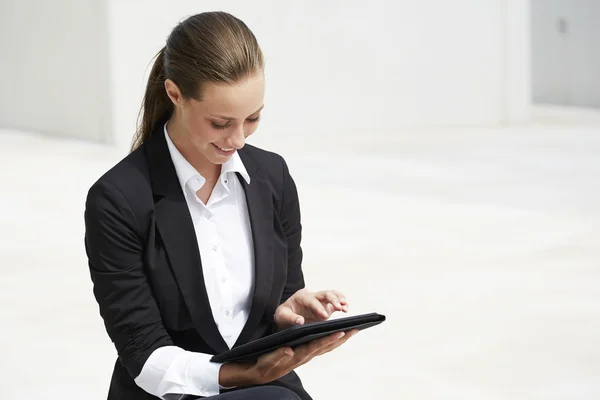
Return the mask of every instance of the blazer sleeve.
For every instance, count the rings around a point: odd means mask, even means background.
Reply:
[[[155,349],[173,344],[163,324],[159,310],[143,270],[144,248],[135,215],[124,196],[115,186],[100,180],[89,191],[86,203],[85,216],[85,245],[93,287],[93,291],[108,333],[117,350],[120,360],[133,378],[139,375],[144,364]]]
[[[281,222],[287,241],[288,249],[288,264],[287,279],[282,296],[281,303],[283,303],[297,291],[305,287],[305,283],[302,268],[302,264],[303,254],[301,246],[302,229],[299,199],[296,185],[289,172],[287,164],[283,158],[281,158],[283,166],[283,190],[280,214]]]

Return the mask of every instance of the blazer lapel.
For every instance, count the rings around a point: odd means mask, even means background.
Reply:
[[[238,174],[238,179],[245,191],[254,247],[255,263],[255,285],[251,308],[248,320],[236,342],[235,346],[248,342],[251,338],[259,324],[267,306],[270,298],[273,280],[274,269],[273,248],[274,243],[273,220],[273,204],[270,184],[256,174],[256,164],[251,160],[242,149],[239,153],[251,178],[249,184]]]
[[[162,128],[159,123],[160,129],[156,130],[145,145],[147,154],[152,186],[155,197],[155,215],[157,228],[166,250],[167,255],[192,320],[198,332],[209,346],[216,352],[226,351],[228,347],[219,332],[213,317],[206,289],[197,240],[192,219],[172,162]]]

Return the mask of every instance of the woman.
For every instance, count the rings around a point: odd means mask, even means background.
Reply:
[[[281,348],[251,363],[229,363],[222,365],[210,362],[211,355],[291,326],[329,318],[334,311],[348,311],[348,303],[338,291],[308,292],[303,285],[300,211],[296,188],[282,157],[245,144],[245,139],[257,129],[264,98],[263,56],[254,36],[242,21],[222,11],[194,15],[175,27],[152,68],[144,98],[141,123],[131,153],[96,182],[88,193],[85,216],[86,230],[85,242],[95,294],[108,333],[118,352],[109,392],[108,400],[179,399],[184,395],[230,399],[310,399],[293,369],[336,348],[357,332],[338,334],[293,349]]]

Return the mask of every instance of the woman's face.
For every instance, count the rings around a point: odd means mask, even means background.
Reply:
[[[256,131],[263,106],[265,85],[263,72],[261,72],[232,85],[217,83],[208,83],[203,85],[202,101],[183,98],[175,84],[167,79],[166,85],[167,93],[176,106],[175,117],[178,121],[173,121],[178,128],[177,135],[185,135],[184,142],[186,146],[191,146],[195,153],[199,153],[212,163],[217,165],[225,163],[235,152],[244,146],[246,138]]]

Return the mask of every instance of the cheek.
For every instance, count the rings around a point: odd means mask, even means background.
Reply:
[[[210,123],[203,118],[194,117],[190,117],[188,120],[188,127],[192,140],[196,142],[215,142],[218,138],[218,134],[210,125]]]
[[[258,128],[259,123],[255,123],[251,124],[248,124],[244,129],[244,135],[246,138],[253,134]]]

